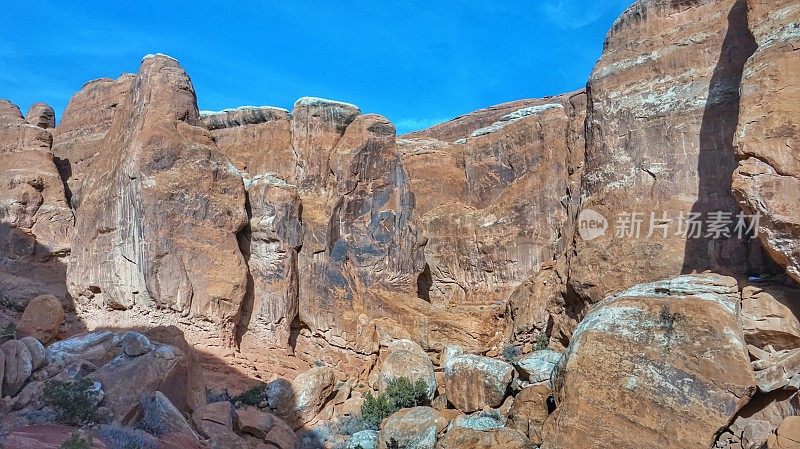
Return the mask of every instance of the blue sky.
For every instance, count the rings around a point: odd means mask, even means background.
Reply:
[[[59,118],[71,96],[88,80],[136,71],[142,56],[160,51],[178,59],[194,81],[200,109],[215,110],[243,105],[270,105],[288,108],[301,96],[319,96],[355,103],[364,111],[384,114],[396,124],[399,133],[419,129],[473,110],[506,101],[556,94],[582,87],[601,52],[605,35],[614,20],[633,0],[445,1],[250,1],[234,2],[145,0],[120,2],[86,0],[72,2],[3,0],[4,17],[0,35],[0,98],[9,98],[24,111],[37,100],[53,105]]]

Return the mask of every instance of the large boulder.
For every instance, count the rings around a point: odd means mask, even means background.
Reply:
[[[38,424],[36,425],[24,426],[15,429],[5,437],[5,448],[24,449],[59,449],[64,448],[63,443],[68,440],[77,432],[91,444],[86,449],[106,449],[107,447],[99,438],[93,437],[87,432],[78,432],[76,429],[64,426],[52,424]]]
[[[42,295],[33,299],[26,307],[16,327],[17,335],[21,337],[31,336],[46,344],[53,340],[58,334],[61,325],[64,319],[65,313],[62,304],[55,296],[49,295]]]
[[[388,445],[393,441],[397,443],[397,447],[407,449],[433,449],[436,444],[438,434],[446,427],[447,423],[435,410],[429,407],[414,407],[401,410],[393,414],[382,423],[377,442],[376,448],[392,447]]]
[[[690,272],[718,268],[746,272],[748,251],[753,259],[753,270],[758,272],[758,248],[739,238],[733,227],[740,211],[731,193],[731,175],[736,167],[732,143],[738,114],[739,86],[745,62],[756,47],[747,25],[748,11],[744,0],[703,1],[680,1],[641,0],[633,4],[617,19],[606,38],[603,53],[589,78],[590,106],[587,116],[586,164],[582,181],[582,206],[581,225],[588,226],[592,217],[604,223],[604,233],[587,233],[576,238],[575,255],[571,258],[569,283],[577,293],[595,302],[634,285]],[[726,234],[715,234],[709,224],[719,217]],[[698,235],[690,223],[705,223]]]
[[[540,445],[543,442],[541,436],[544,423],[549,415],[548,398],[551,393],[550,389],[545,385],[541,384],[524,388],[515,396],[514,401],[509,411],[509,423],[508,427],[515,429],[528,436],[532,444]]]
[[[739,295],[736,279],[715,275],[685,275],[670,280],[638,285],[598,304],[579,325],[554,377],[557,405],[556,411],[546,422],[542,447],[546,449],[571,448],[605,448],[611,441],[618,448],[710,447],[718,434],[748,401],[755,391],[755,383],[742,331],[736,318]]]
[[[315,367],[300,374],[290,382],[281,379],[268,383],[265,393],[269,406],[288,422],[297,428],[310,421],[324,408],[334,391],[335,383],[334,371],[328,367]]]
[[[548,349],[543,349],[531,353],[522,357],[514,362],[514,364],[526,380],[531,383],[536,383],[549,381],[554,370],[561,357],[561,353]]]
[[[458,427],[453,429],[445,434],[441,439],[436,447],[438,449],[493,449],[497,448],[512,449],[533,449],[534,447],[522,433],[516,430],[505,428],[489,431],[481,431]]]
[[[777,428],[774,435],[769,438],[767,445],[767,449],[796,449],[800,448],[800,416],[791,416],[784,419]]]
[[[378,375],[378,391],[384,391],[391,381],[402,377],[408,379],[413,383],[420,380],[424,382],[427,388],[428,399],[432,399],[437,389],[436,377],[433,364],[423,349],[417,344],[408,340],[399,340],[390,345],[387,357],[381,364]]]
[[[175,59],[160,55],[144,58],[123,103],[117,109],[100,147],[104,149],[92,163],[92,171],[82,185],[82,197],[76,220],[68,287],[79,308],[144,309],[165,309],[195,320],[207,320],[215,324],[224,344],[233,345],[247,283],[246,266],[235,235],[246,225],[245,194],[240,173],[220,152],[211,135],[201,122],[191,81]]]
[[[508,388],[514,377],[515,371],[511,364],[497,359],[471,354],[463,354],[460,348],[451,348],[445,350],[444,367],[445,385],[449,402],[456,408],[466,413],[481,410],[485,407],[494,408],[500,406],[508,393]]]
[[[137,412],[140,396],[151,395],[158,391],[162,392],[171,402],[181,409],[185,409],[187,400],[187,355],[174,346],[153,343],[152,350],[142,355],[132,357],[121,351],[116,356],[88,376],[93,380],[100,383],[105,394],[103,405],[111,410],[118,422],[129,422]]]
[[[800,89],[794,75],[800,66],[795,50],[800,42],[797,23],[800,19],[800,10],[794,0],[747,0],[747,19],[750,30],[758,46],[745,65],[741,82],[738,124],[734,140],[739,165],[733,177],[733,192],[741,207],[751,214],[760,214],[758,237],[771,257],[782,266],[795,281],[800,282],[800,224],[797,193],[800,189],[800,162],[797,157],[800,140]]]
[[[43,344],[35,338],[31,337],[23,337],[18,340],[25,345],[31,356],[31,360],[32,370],[35,371],[42,367],[46,361],[46,350]]]
[[[0,350],[4,355],[4,370],[2,382],[2,394],[5,396],[15,396],[29,378],[33,371],[33,358],[25,343],[18,340],[10,340],[0,345]]]
[[[741,313],[740,318],[744,332],[746,342],[759,348],[763,348],[769,345],[776,350],[783,350],[795,348],[800,346],[800,304],[798,300],[800,296],[800,290],[778,285],[751,285],[745,287],[742,291]]]
[[[222,401],[207,404],[194,411],[192,418],[196,429],[206,438],[212,439],[221,435],[231,433],[234,427],[234,420],[235,414],[233,406],[229,401]]]

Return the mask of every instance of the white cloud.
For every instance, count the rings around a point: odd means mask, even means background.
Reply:
[[[561,28],[576,29],[584,27],[591,24],[604,15],[610,13],[618,14],[631,4],[633,0],[616,0],[593,2],[588,2],[585,0],[550,0],[542,2],[540,7],[542,11],[549,20]]]

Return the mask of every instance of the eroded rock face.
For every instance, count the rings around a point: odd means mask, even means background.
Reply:
[[[747,343],[762,349],[770,344],[776,350],[792,349],[800,346],[800,322],[798,318],[800,314],[800,305],[797,301],[800,296],[800,290],[778,285],[753,285],[745,287],[742,291],[741,313],[740,318]]]
[[[570,269],[570,285],[580,294],[594,301],[636,284],[698,270],[719,268],[746,272],[748,251],[755,265],[759,255],[733,232],[733,226],[726,224],[734,238],[709,238],[706,225],[698,238],[687,238],[679,224],[696,212],[704,222],[714,217],[707,214],[722,212],[735,220],[739,210],[731,194],[731,175],[737,166],[733,156],[733,136],[738,115],[739,85],[745,62],[756,47],[748,29],[746,4],[743,0],[703,1],[698,2],[642,0],[631,6],[616,22],[606,38],[605,50],[591,75],[588,86],[590,98],[587,120],[586,166],[582,182],[582,210],[593,210],[605,217],[607,228],[604,234],[588,241],[578,237]],[[640,222],[639,238],[635,237],[635,222]]]
[[[108,78],[99,79],[86,83],[81,90],[72,96],[57,128],[51,130],[53,137],[53,151],[59,171],[67,186],[67,198],[74,209],[78,208],[82,202],[84,184],[99,168],[93,167],[103,149],[103,140],[110,129],[116,111],[121,109],[132,86],[134,75],[124,74],[115,80]]]
[[[40,127],[26,123],[17,107],[6,100],[0,100],[0,298],[8,305],[22,310],[32,298],[42,294],[51,294],[62,300],[65,296],[65,257],[69,254],[71,229],[73,222],[72,212],[67,205],[63,185],[58,173],[51,150],[52,138],[48,132]]]
[[[692,275],[635,287],[598,304],[578,327],[554,378],[558,407],[545,424],[542,448],[603,448],[612,440],[618,448],[710,447],[718,434],[755,392],[755,383],[741,329],[736,320],[738,291],[735,279],[713,275]]]
[[[745,66],[741,86],[740,113],[735,137],[736,153],[739,165],[733,177],[733,192],[740,206],[748,212],[762,214],[758,230],[758,237],[771,257],[782,266],[794,280],[800,282],[800,222],[797,211],[798,198],[797,193],[800,189],[800,164],[797,157],[800,139],[800,89],[793,74],[800,66],[795,52],[800,40],[798,25],[800,18],[800,6],[789,0],[777,1],[749,0],[747,20],[758,47]]]
[[[25,117],[27,123],[44,129],[53,128],[55,127],[55,113],[51,106],[44,103],[36,103],[30,107]]]
[[[245,225],[245,195],[240,174],[220,152],[200,120],[193,88],[187,75],[174,59],[163,56],[145,58],[101,145],[104,149],[92,163],[91,178],[82,185],[85,193],[78,211],[72,257],[69,267],[69,291],[80,305],[121,309],[139,307],[146,309],[161,308],[216,323],[228,344],[232,344],[247,283],[245,262],[235,236]]]
[[[544,268],[560,263],[559,270],[566,272],[566,248],[570,245],[583,151],[583,121],[586,95],[578,91],[508,113],[493,122],[473,131],[463,143],[446,143],[429,139],[399,140],[404,165],[409,172],[427,242],[425,249],[426,268],[420,280],[418,292],[439,309],[469,311],[463,315],[479,317],[480,342],[497,342],[507,331],[502,319],[513,291]],[[563,283],[558,280],[554,283],[554,302],[561,295]],[[527,314],[519,313],[508,320],[528,320]],[[545,329],[549,316],[545,316],[539,325]],[[469,342],[466,347],[474,349],[475,343]],[[437,183],[430,183],[432,176],[438,179]]]
[[[272,175],[256,175],[248,181],[247,190],[251,212],[249,235],[245,235],[245,253],[253,283],[253,303],[248,322],[240,325],[257,333],[262,340],[281,346],[288,345],[293,321],[298,317],[299,293],[298,252],[302,244],[301,201],[296,187]]]

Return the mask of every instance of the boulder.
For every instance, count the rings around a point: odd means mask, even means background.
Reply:
[[[42,295],[33,299],[26,307],[17,325],[17,333],[19,337],[31,336],[37,339],[44,344],[50,343],[58,333],[65,316],[63,307],[60,301],[55,297],[51,295]]]
[[[762,367],[761,364],[756,364],[754,368],[762,368],[755,371],[756,380],[759,390],[766,393],[782,388],[790,384],[792,378],[800,374],[800,347],[792,350],[781,352],[774,359],[770,360]]]
[[[438,433],[446,428],[447,422],[435,410],[429,407],[412,407],[414,408],[403,409],[393,414],[382,423],[377,442],[377,448],[389,447],[388,445],[393,439],[400,448],[417,449],[433,449],[436,444]]]
[[[561,357],[561,353],[548,349],[535,351],[515,361],[514,365],[519,371],[522,376],[530,383],[536,383],[549,381],[552,373]]]
[[[739,413],[729,427],[727,432],[730,442],[746,449],[758,449],[763,448],[782,420],[789,416],[797,415],[800,411],[800,401],[796,392],[779,390],[768,394],[757,394]],[[717,447],[725,447],[720,444],[725,442],[725,432],[722,437],[717,441]]]
[[[40,102],[32,105],[29,109],[25,117],[26,122],[31,125],[46,129],[55,127],[55,112],[49,105]]]
[[[183,434],[189,437],[189,441],[199,441],[199,436],[188,422],[184,416],[166,396],[161,391],[156,391],[150,395],[144,395],[141,399],[143,414],[139,422],[139,426],[150,427],[158,427],[158,434]]]
[[[796,416],[791,416],[784,419],[777,428],[774,435],[769,438],[767,445],[767,449],[796,449],[800,448],[800,417]]]
[[[46,361],[46,349],[39,340],[33,337],[25,337],[18,340],[25,345],[31,356],[32,371],[35,371],[42,367]]]
[[[480,410],[486,407],[494,408],[500,406],[507,395],[509,386],[514,377],[515,372],[513,366],[506,362],[492,358],[469,354],[464,354],[457,349],[449,351],[449,355],[444,361],[445,385],[449,402],[456,408],[467,413]]]
[[[797,193],[800,189],[800,163],[797,158],[797,147],[800,140],[800,89],[792,75],[800,66],[795,51],[800,40],[796,25],[800,19],[800,10],[793,0],[747,0],[747,23],[757,46],[745,65],[740,88],[738,123],[734,137],[735,153],[739,163],[733,175],[732,190],[741,208],[748,213],[760,215],[757,225],[758,237],[770,256],[796,281],[800,283],[800,224]]]
[[[276,418],[273,422],[273,426],[265,435],[264,440],[267,444],[271,444],[278,449],[295,449],[298,443],[298,438],[291,426],[282,420]]]
[[[554,386],[557,408],[545,424],[542,447],[546,449],[571,448],[605,448],[611,440],[619,448],[710,447],[720,433],[755,392],[755,380],[752,373],[742,331],[736,319],[738,291],[735,279],[716,275],[687,275],[668,280],[640,285],[602,301],[581,322],[554,375]]]
[[[756,47],[748,27],[748,8],[745,0],[701,1],[671,1],[643,0],[633,3],[616,21],[605,39],[604,50],[589,78],[590,105],[586,121],[586,162],[581,186],[582,212],[578,222],[587,227],[593,218],[604,223],[603,233],[575,237],[575,254],[571,257],[569,283],[576,293],[594,302],[635,285],[685,273],[726,269],[741,272],[760,271],[760,249],[739,238],[732,228],[740,211],[731,193],[731,176],[736,166],[733,144],[739,105],[739,86],[745,63]],[[710,232],[715,217],[720,217],[727,235]],[[703,221],[699,236],[688,224]]]
[[[509,412],[509,423],[508,427],[515,429],[528,436],[532,444],[539,445],[542,443],[542,431],[545,421],[549,415],[548,398],[551,392],[546,385],[540,384],[527,387],[523,389],[517,394]]]
[[[123,351],[127,356],[136,357],[145,354],[151,350],[152,346],[150,340],[145,336],[136,332],[128,332],[122,339],[121,343]]]
[[[205,320],[215,323],[216,332],[226,345],[233,345],[247,283],[247,269],[237,241],[237,234],[246,224],[245,193],[240,173],[220,151],[200,119],[193,87],[189,78],[176,60],[163,55],[145,57],[129,91],[115,112],[109,129],[99,147],[104,149],[93,159],[91,171],[83,181],[80,206],[76,215],[75,231],[69,267],[68,290],[79,308],[142,309],[171,311],[190,320]]]
[[[278,418],[271,414],[259,410],[256,408],[250,407],[245,409],[237,409],[235,412],[237,419],[237,426],[238,430],[244,433],[252,435],[262,440],[272,428]]]
[[[192,420],[196,428],[200,434],[207,438],[212,439],[233,431],[235,413],[232,404],[227,401],[221,401],[208,404],[197,409],[192,415]]]
[[[323,409],[334,390],[335,382],[334,371],[328,367],[315,367],[299,375],[291,382],[291,386],[293,393],[293,401],[289,414],[297,424],[303,424],[308,422]]]
[[[389,354],[381,364],[378,376],[378,388],[382,393],[392,380],[404,377],[414,383],[421,379],[427,387],[428,399],[433,399],[437,386],[436,378],[432,362],[423,349],[417,344],[408,340],[396,342],[389,348]]]
[[[496,409],[488,411],[477,412],[470,415],[460,415],[451,421],[448,427],[449,430],[458,427],[481,431],[488,431],[498,429],[505,427],[505,420]]]
[[[740,319],[745,335],[745,339],[748,344],[761,348],[771,345],[773,349],[780,350],[791,349],[800,346],[800,305],[797,301],[800,296],[800,290],[778,285],[749,285],[742,290],[742,298]]]
[[[363,430],[353,434],[347,441],[344,446],[344,449],[357,449],[359,446],[363,449],[377,449],[378,432],[374,430]]]
[[[22,342],[18,340],[10,340],[0,345],[0,350],[4,355],[4,374],[2,382],[2,395],[14,397],[26,382],[32,373],[33,369],[32,356],[26,345]]]
[[[516,430],[505,428],[489,431],[480,431],[459,427],[453,429],[445,434],[441,439],[436,447],[438,449],[492,449],[496,448],[513,449],[533,449],[534,447],[523,434]]]
[[[62,444],[78,431],[76,429],[64,426],[52,424],[39,424],[16,428],[5,437],[5,448],[24,449],[63,449]],[[92,443],[87,449],[106,449],[107,446],[98,439],[93,437],[87,433],[83,433],[84,437]]]
[[[180,408],[185,408],[187,393],[187,368],[186,355],[171,345],[153,344],[153,350],[143,355],[132,357],[122,352],[89,375],[91,379],[101,384],[105,395],[104,406],[110,409],[118,422],[127,422],[133,417],[137,410],[140,396],[153,394],[157,391],[161,392],[174,404]]]
[[[47,363],[61,367],[73,361],[81,360],[95,364],[104,364],[114,356],[114,351],[118,346],[122,340],[123,334],[110,331],[101,330],[78,335],[50,344],[47,348]]]

